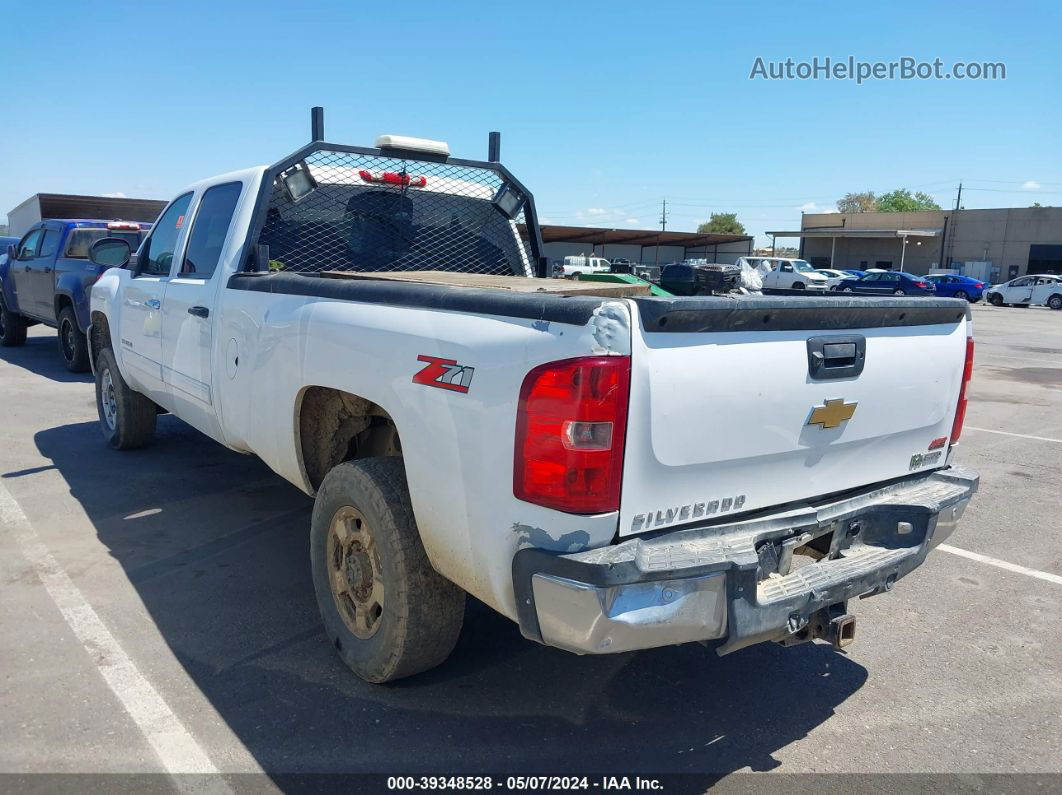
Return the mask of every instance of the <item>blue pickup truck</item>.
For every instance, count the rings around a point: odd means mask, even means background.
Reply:
[[[74,373],[89,370],[86,334],[89,324],[89,290],[107,268],[91,263],[88,257],[89,247],[96,241],[105,237],[123,238],[134,251],[150,229],[151,224],[121,221],[47,219],[33,225],[17,243],[8,246],[5,255],[0,257],[0,346],[16,346],[25,343],[27,326],[42,323],[57,329],[60,352],[67,368]]]

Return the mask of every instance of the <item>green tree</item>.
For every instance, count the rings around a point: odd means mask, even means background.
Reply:
[[[846,213],[872,212],[878,210],[878,201],[873,191],[866,191],[864,192],[848,193],[841,199],[837,201],[837,212]]]
[[[712,213],[708,221],[699,225],[696,232],[703,234],[722,234],[743,235],[746,231],[744,226],[737,220],[736,213]]]
[[[878,197],[878,211],[885,212],[904,212],[924,210],[941,210],[940,205],[929,195],[920,191],[913,194],[908,189],[897,189]]]

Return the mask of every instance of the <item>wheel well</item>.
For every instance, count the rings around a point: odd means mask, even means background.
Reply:
[[[106,315],[101,312],[97,311],[91,314],[91,323],[89,331],[89,342],[91,353],[91,359],[94,363],[98,357],[100,352],[105,348],[112,347],[108,321]]]
[[[330,470],[339,463],[360,458],[379,456],[402,456],[401,445],[396,425],[390,415],[378,405],[357,395],[327,387],[312,386],[304,390],[298,403],[296,422],[302,466],[311,485],[315,491]]]
[[[64,308],[68,306],[72,308],[74,305],[72,299],[68,296],[64,294],[55,295],[54,302],[54,309],[56,322],[58,323],[60,313],[62,312]]]

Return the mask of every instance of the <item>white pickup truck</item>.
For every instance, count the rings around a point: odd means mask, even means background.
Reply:
[[[442,143],[385,136],[371,149],[315,142],[273,165],[237,171],[191,185],[169,204],[135,256],[123,240],[103,239],[92,248],[92,260],[113,266],[92,288],[90,341],[101,427],[110,447],[127,450],[150,442],[158,413],[170,412],[230,449],[259,456],[279,475],[316,498],[309,535],[313,578],[325,630],[342,659],[363,679],[383,683],[442,663],[457,642],[467,592],[514,620],[529,639],[578,653],[616,652],[698,641],[727,653],[764,640],[790,644],[819,638],[842,648],[855,636],[848,599],[887,592],[953,530],[977,486],[977,474],[950,465],[963,421],[973,348],[968,306],[957,300],[862,297],[623,297],[551,294],[538,228],[531,194],[499,163],[453,159]]]

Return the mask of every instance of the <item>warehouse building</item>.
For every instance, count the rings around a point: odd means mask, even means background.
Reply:
[[[551,225],[542,225],[543,253],[551,263],[561,261],[564,257],[584,254],[595,255],[608,259],[623,258],[646,265],[660,265],[695,258],[703,258],[716,263],[733,264],[738,257],[751,254],[753,239],[747,235],[706,234],[674,231],[603,228]]]
[[[800,230],[766,232],[772,239],[799,238],[801,256],[817,267],[901,269],[922,275],[934,269],[952,269],[994,281],[1004,281],[1028,273],[1062,273],[1062,207],[1027,207],[1023,208],[973,209],[895,213],[882,212],[803,214]]]

